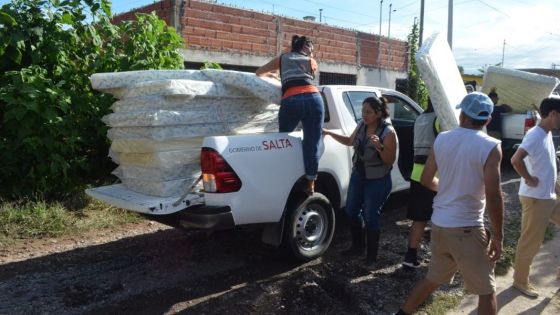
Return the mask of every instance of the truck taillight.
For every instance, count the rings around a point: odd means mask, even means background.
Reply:
[[[525,121],[524,124],[524,134],[530,129],[536,125],[537,119],[536,114],[532,111],[528,111],[526,115]]]
[[[207,192],[218,193],[225,193],[238,191],[241,187],[241,181],[237,175],[230,166],[218,152],[210,148],[202,148],[200,162],[201,160],[201,169],[202,173],[204,190]]]

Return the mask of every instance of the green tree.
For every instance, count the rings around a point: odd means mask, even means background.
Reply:
[[[427,89],[424,83],[421,79],[418,72],[417,65],[415,58],[417,52],[419,48],[418,46],[419,34],[418,24],[415,20],[411,32],[408,36],[408,43],[410,54],[410,65],[408,75],[408,96],[415,101],[421,106],[425,109],[427,107],[428,93]]]
[[[206,69],[210,69],[223,70],[223,69],[220,64],[216,62],[206,61],[205,61],[203,65],[202,65],[200,69],[202,70]]]
[[[137,20],[116,25],[111,24],[111,4],[109,0],[14,0],[0,8],[0,196],[7,198],[40,193],[47,197],[58,197],[82,188],[84,183],[99,178],[99,174],[106,174],[112,165],[107,157],[109,143],[106,137],[107,127],[100,121],[101,117],[109,113],[113,97],[92,90],[89,79],[92,73],[148,69],[177,69],[183,67],[182,58],[177,49],[183,46],[181,37],[154,14],[138,14]]]

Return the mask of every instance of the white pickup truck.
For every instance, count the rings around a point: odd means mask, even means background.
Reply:
[[[283,244],[300,260],[310,260],[322,255],[328,248],[334,232],[335,224],[334,209],[344,208],[352,163],[353,148],[340,144],[329,137],[325,138],[323,152],[319,165],[319,171],[315,195],[308,197],[303,193],[304,171],[301,147],[302,131],[297,131],[290,133],[271,133],[229,136],[214,136],[204,138],[201,150],[202,185],[195,186],[180,198],[165,198],[140,194],[127,189],[122,183],[85,190],[88,195],[116,206],[147,215],[153,219],[176,227],[212,229],[225,229],[240,225],[263,224],[262,240],[266,243],[277,246]],[[400,93],[389,89],[359,86],[333,86],[319,87],[325,102],[325,128],[348,135],[353,131],[361,117],[362,102],[366,97],[374,95],[386,97],[389,102],[391,119],[399,138],[398,157],[392,171],[393,192],[408,189],[413,157],[413,123],[422,110],[414,101]]]
[[[511,156],[520,144],[526,132],[531,128],[537,124],[540,118],[537,110],[530,110],[525,113],[505,113],[501,114],[502,120],[502,149],[506,156]]]
[[[520,145],[525,134],[528,130],[539,123],[541,118],[537,110],[527,111],[527,114],[509,113],[502,114],[502,149],[506,157],[511,156]],[[552,132],[553,141],[557,152],[557,156],[560,156],[560,130],[554,129]]]

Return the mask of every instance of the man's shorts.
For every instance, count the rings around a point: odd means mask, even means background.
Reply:
[[[433,211],[433,200],[437,193],[429,189],[422,185],[418,182],[411,180],[410,197],[407,213],[407,218],[414,221],[430,221]]]
[[[490,239],[489,232],[483,227],[474,227],[444,228],[437,226],[432,223],[431,238],[431,258],[429,266],[429,270],[426,278],[430,281],[437,284],[448,284],[452,282],[455,272],[458,271],[462,274],[467,291],[473,294],[480,295],[487,295],[495,292],[495,284],[494,271],[495,263],[490,261],[488,254],[488,246]]]

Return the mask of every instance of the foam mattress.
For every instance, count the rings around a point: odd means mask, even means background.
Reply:
[[[272,80],[259,78],[251,73],[221,70],[204,70],[166,71],[151,70],[114,73],[104,73],[94,74],[90,79],[93,88],[112,95],[118,99],[112,106],[113,113],[103,117],[102,121],[109,126],[108,137],[111,141],[110,157],[120,166],[113,172],[128,189],[139,193],[162,197],[181,196],[200,175],[199,159],[202,140],[206,136],[275,132],[278,130],[277,117],[281,96],[280,82]]]
[[[438,33],[435,33],[428,38],[419,49],[415,57],[419,72],[428,89],[431,100],[436,114],[441,121],[443,130],[448,130],[456,127],[460,124],[458,119],[460,111],[455,108],[461,101],[467,93],[451,50],[445,38]]]
[[[500,96],[498,104],[506,104],[511,106],[514,112],[520,113],[524,113],[529,110],[533,110],[536,105],[537,109],[542,100],[550,95],[560,81],[554,77],[531,73],[523,71],[492,66],[486,69],[483,80],[482,92],[488,94],[492,89],[496,89],[496,93]]]

